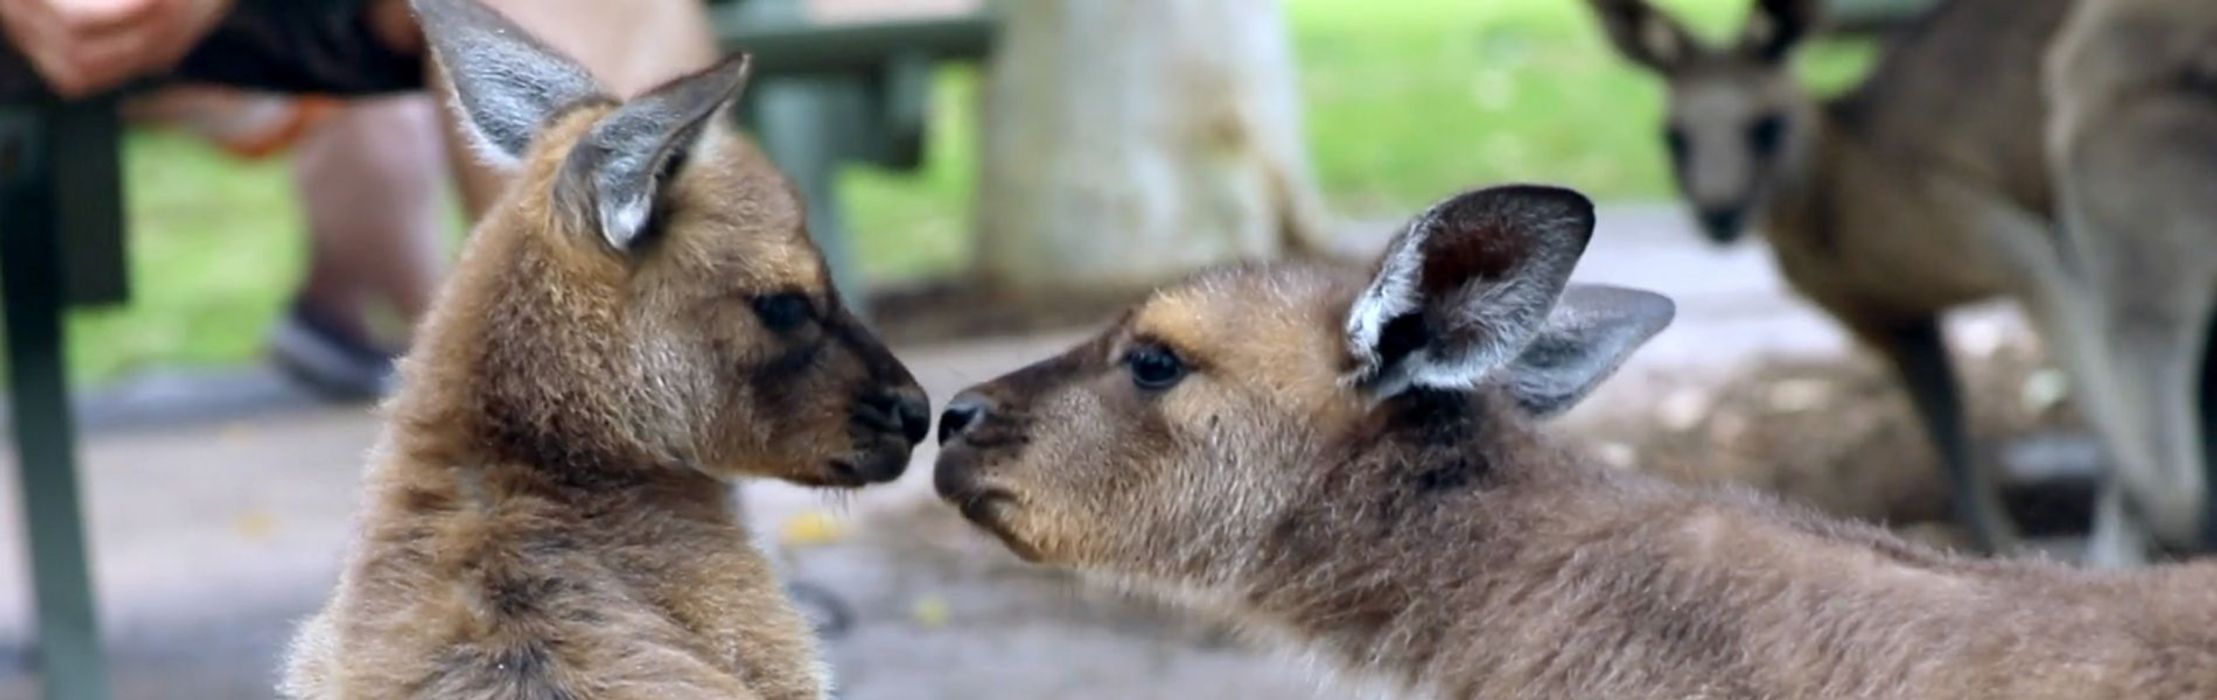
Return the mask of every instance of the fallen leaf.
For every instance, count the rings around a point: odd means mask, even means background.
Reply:
[[[273,515],[263,510],[256,509],[243,512],[234,517],[231,524],[233,531],[242,537],[252,540],[265,540],[274,535],[277,529],[277,520]]]
[[[830,545],[844,540],[848,534],[846,523],[837,516],[823,511],[811,511],[796,515],[786,520],[780,529],[780,543],[790,546],[809,547]]]
[[[911,606],[911,617],[918,624],[927,628],[939,628],[945,626],[951,618],[951,607],[945,599],[936,595],[926,595],[916,599]]]

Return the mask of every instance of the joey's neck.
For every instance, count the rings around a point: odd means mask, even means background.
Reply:
[[[1645,697],[1664,687],[1677,696],[1818,696],[1875,677],[1917,678],[1904,649],[1954,650],[1963,617],[1987,605],[1987,575],[1968,565],[1900,543],[1878,532],[1814,522],[1757,502],[1701,494],[1644,478],[1562,463],[1547,474],[1504,472],[1496,480],[1432,498],[1406,495],[1309,508],[1289,518],[1238,596],[1251,616],[1319,649],[1348,669],[1450,696]]]
[[[475,352],[466,345],[418,364],[412,356],[407,379],[398,397],[387,408],[388,451],[412,461],[429,464],[494,465],[507,469],[526,468],[540,472],[547,482],[589,490],[607,490],[706,478],[668,450],[643,444],[638,430],[626,423],[632,419],[619,403],[594,404],[604,398],[582,388],[561,388],[549,382],[499,376],[501,368],[544,365],[533,360],[489,363],[497,368],[488,370],[456,358],[470,358]]]
[[[713,515],[729,509],[729,485],[685,465],[628,457],[612,451],[598,454],[573,448],[525,449],[492,431],[479,416],[448,416],[427,425],[422,414],[411,417],[404,413],[394,416],[382,446],[388,471],[403,486],[426,486],[460,499],[459,503],[483,505],[514,498],[562,507],[569,512],[588,515],[623,509],[646,510],[661,509],[677,514]]]

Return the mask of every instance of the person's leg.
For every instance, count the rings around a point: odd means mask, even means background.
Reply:
[[[381,306],[411,328],[429,306],[442,268],[441,136],[436,103],[423,95],[351,101],[301,144],[296,152],[295,177],[312,238],[310,268],[291,313],[273,339],[273,352],[294,374],[326,391],[343,396],[371,396],[382,392],[390,377],[394,347],[369,323],[370,313]]]
[[[627,97],[715,61],[717,53],[710,22],[701,0],[486,0],[488,4],[557,49],[577,59],[618,97]],[[465,208],[474,218],[492,204],[506,182],[502,173],[485,165],[453,129],[452,114],[447,114],[449,153],[462,192]]]
[[[295,175],[314,237],[314,259],[310,279],[303,292],[310,302],[329,301],[338,306],[384,303],[400,320],[412,323],[428,309],[442,269],[443,211],[439,177],[441,140],[437,104],[423,95],[354,101],[299,147]]]

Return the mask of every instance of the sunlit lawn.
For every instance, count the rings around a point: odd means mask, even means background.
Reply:
[[[1287,0],[1300,66],[1313,165],[1327,198],[1341,214],[1359,217],[1391,216],[1461,186],[1505,180],[1549,181],[1572,185],[1603,198],[1654,198],[1668,195],[1657,132],[1661,87],[1609,54],[1580,0]],[[238,163],[177,135],[135,134],[127,146],[133,299],[125,309],[78,313],[72,322],[74,371],[80,379],[107,379],[147,365],[235,364],[258,354],[266,325],[285,304],[302,268],[304,237],[283,162]],[[917,174],[849,173],[847,202],[865,273],[872,279],[896,283],[959,273],[967,257],[968,210],[972,203],[975,77],[968,69],[953,69],[941,81],[929,164]],[[1666,0],[1713,35],[1735,24],[1747,0]],[[1820,47],[1807,66],[1833,84],[1852,74],[1863,52],[1857,47]]]

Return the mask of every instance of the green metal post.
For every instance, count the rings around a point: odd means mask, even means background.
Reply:
[[[1905,26],[1937,4],[1937,0],[1829,0],[1826,4],[1825,13],[1828,28],[1833,32],[1850,35],[1883,33]]]
[[[911,18],[816,24],[775,9],[783,0],[760,0],[714,11],[717,25],[733,28],[722,35],[728,45],[755,51],[757,75],[850,74],[877,70],[888,55],[910,52],[944,58],[979,58],[990,51],[997,27],[991,14],[933,18]]]
[[[866,316],[867,292],[859,275],[837,196],[837,179],[840,161],[847,155],[841,150],[843,131],[837,123],[839,112],[835,105],[840,80],[834,77],[772,76],[758,81],[750,90],[756,129],[768,156],[796,184],[806,201],[808,230],[822,250],[846,305],[859,316]],[[808,22],[802,4],[791,0],[751,0],[735,8],[749,25],[798,26]]]
[[[801,0],[712,1],[713,20],[725,48],[752,52],[757,79],[749,93],[746,112],[768,155],[797,185],[807,202],[810,230],[825,253],[835,280],[858,313],[866,295],[836,192],[839,167],[850,162],[908,171],[921,164],[933,67],[939,59],[983,57],[990,49],[997,25],[989,13],[937,18],[908,18],[823,24],[811,21]]]
[[[837,99],[835,78],[770,78],[758,85],[754,99],[755,125],[768,156],[795,183],[806,201],[808,228],[830,264],[832,275],[848,306],[859,315],[866,314],[867,290],[857,268],[837,191],[837,177],[843,154],[840,146],[839,111],[830,106]]]
[[[63,193],[56,162],[65,149],[55,125],[75,118],[114,122],[109,103],[64,105],[11,106],[0,111],[0,304],[4,304],[12,424],[23,509],[27,520],[44,696],[50,700],[106,700],[108,692],[82,525],[70,404],[67,393],[62,314],[67,299],[60,204]]]

